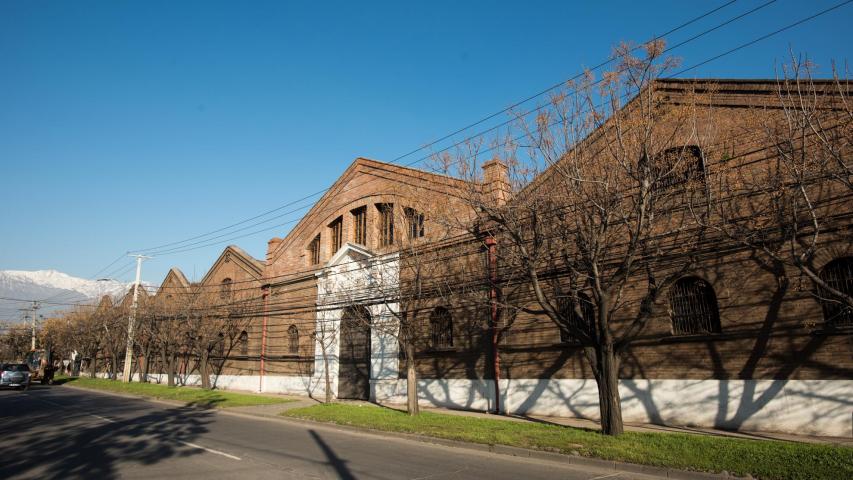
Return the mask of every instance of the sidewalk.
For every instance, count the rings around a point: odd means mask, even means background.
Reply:
[[[669,426],[649,424],[625,423],[625,430],[637,432],[657,432],[682,433],[759,440],[773,440],[853,447],[853,437],[824,437],[771,432],[731,431],[710,428],[696,427]],[[597,430],[601,427],[598,422],[586,419],[567,417],[504,415],[498,415],[482,412],[421,406],[421,411],[445,414],[511,421],[545,423],[593,430]],[[316,405],[322,402],[310,398],[291,395],[283,396],[297,401],[281,404],[228,408],[229,411],[264,417],[279,417],[281,413],[288,410]],[[373,405],[405,411],[405,405],[397,404],[389,404],[379,405],[364,401],[337,400],[342,403]]]

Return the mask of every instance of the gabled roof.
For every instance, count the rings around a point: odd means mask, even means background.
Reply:
[[[344,191],[347,184],[359,175],[366,175],[404,183],[416,182],[419,188],[431,190],[444,195],[453,195],[455,190],[468,186],[468,182],[450,176],[380,161],[359,157],[358,156],[335,182],[300,220],[283,239],[273,239],[280,242],[272,253],[272,258],[277,258],[283,251],[287,249],[294,238],[298,237],[306,226],[307,219],[313,219],[316,214],[322,212],[338,195]]]
[[[263,272],[265,264],[261,261],[256,259],[250,255],[241,248],[234,245],[228,245],[223,251],[199,283],[200,284],[205,284],[213,272],[224,262],[232,261],[232,259],[250,275],[256,279],[261,279],[263,276]]]
[[[131,286],[118,303],[118,305],[122,307],[129,306],[129,303],[132,302],[134,291],[134,287],[132,284]],[[140,284],[138,289],[139,293],[137,298],[140,303],[145,301],[149,295],[143,285]]]
[[[691,95],[702,95],[707,101],[702,105],[729,108],[773,108],[778,105],[779,88],[781,79],[727,79],[715,78],[693,79],[657,79],[638,92],[620,108],[620,112],[634,108],[639,98],[650,89],[660,96],[655,99],[667,105],[683,105]],[[511,198],[510,203],[524,198],[527,193],[533,191],[553,174],[558,165],[554,164],[549,166]],[[610,117],[601,125],[587,135],[579,143],[588,145],[594,143],[612,124]],[[832,90],[836,85],[835,80],[812,80],[816,90],[832,94]],[[688,101],[695,102],[695,97]]]
[[[180,285],[185,288],[189,288],[190,283],[180,269],[176,267],[172,267],[169,271],[164,279],[161,283],[157,293],[168,283],[170,279],[174,278],[176,282]]]
[[[98,303],[97,310],[107,309],[112,307],[113,306],[113,302],[112,298],[108,295],[103,295]]]

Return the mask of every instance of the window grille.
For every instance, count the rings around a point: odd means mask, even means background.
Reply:
[[[299,336],[298,329],[295,325],[291,325],[288,329],[288,353],[291,355],[297,355],[299,350]]]
[[[312,241],[309,246],[309,250],[310,258],[311,265],[316,265],[320,263],[320,245],[321,237],[319,233]]]
[[[376,204],[380,214],[380,245],[385,246],[392,245],[394,241],[394,214],[393,209],[394,205],[391,203]]]
[[[447,308],[441,307],[437,307],[432,313],[430,317],[431,344],[433,348],[449,348],[453,346],[453,323],[451,313]]]
[[[853,295],[853,257],[844,257],[832,261],[823,268],[819,276],[830,287],[847,295]],[[825,322],[832,326],[853,326],[853,309],[837,300],[828,292],[818,289],[818,294],[822,307]]]
[[[652,163],[652,178],[655,182],[653,188],[655,190],[669,190],[686,183],[690,180],[699,177],[704,170],[703,156],[700,148],[694,145],[689,145],[667,149],[656,156]]]
[[[715,294],[710,284],[698,277],[687,277],[681,279],[674,284],[670,293],[670,303],[672,327],[674,335],[680,335],[720,333],[721,329],[718,308]]]
[[[361,207],[350,211],[353,217],[354,233],[354,241],[359,244],[366,245],[367,243],[366,233],[367,229],[367,223],[366,219],[367,215],[367,207]]]
[[[221,281],[220,288],[220,300],[230,301],[232,293],[232,278],[226,278]]]
[[[572,299],[565,299],[561,308],[561,316],[568,321],[569,326],[586,332],[592,337],[595,315],[594,306],[589,298],[586,294],[580,292],[577,294],[581,305],[580,309],[583,316],[579,315],[575,308],[575,301]],[[560,342],[567,343],[577,341],[577,339],[566,329],[560,327]]]
[[[332,252],[336,252],[342,247],[343,243],[343,217],[339,217],[329,225],[331,232]]]
[[[246,331],[242,331],[239,337],[240,355],[244,356],[248,356],[248,334]]]
[[[409,239],[423,238],[424,234],[424,215],[412,208],[406,208],[405,211],[408,227],[408,235]]]

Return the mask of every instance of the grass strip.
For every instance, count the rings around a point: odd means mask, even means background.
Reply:
[[[574,454],[597,458],[677,469],[719,473],[724,471],[740,476],[750,475],[762,479],[830,479],[853,478],[853,448],[837,446],[766,440],[753,440],[707,435],[627,432],[617,437],[606,436],[592,430],[541,423],[512,421],[425,412],[413,418],[404,412],[370,405],[322,404],[283,412],[283,416],[391,432],[408,433],[485,444],[496,444]]]
[[[176,387],[150,383],[125,383],[118,381],[80,377],[65,377],[56,379],[58,384],[66,384],[89,389],[122,393],[150,398],[181,401],[189,405],[207,408],[223,408],[275,404],[293,401],[285,398],[215,390],[203,390],[199,388],[182,386]]]

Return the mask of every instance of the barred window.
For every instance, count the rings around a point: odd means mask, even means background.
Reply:
[[[833,260],[822,269],[819,276],[828,286],[846,295],[853,295],[853,257],[844,257]],[[853,326],[853,308],[834,298],[829,292],[818,288],[818,293],[822,307],[824,319],[827,324],[833,326]]]
[[[424,215],[412,208],[405,208],[404,210],[407,221],[409,239],[424,238]]]
[[[316,265],[320,263],[320,247],[321,237],[319,233],[312,241],[309,245],[310,265]]]
[[[220,288],[220,300],[230,301],[232,294],[232,283],[233,283],[231,278],[225,278],[221,281]]]
[[[575,309],[576,304],[574,300],[570,298],[562,301],[561,310],[561,316],[569,322],[569,326],[586,332],[591,336],[593,332],[594,318],[595,312],[593,304],[586,294],[579,292],[577,296],[580,301],[580,310],[581,316]],[[568,329],[560,328],[560,342],[565,343],[577,341]]]
[[[380,214],[380,222],[379,226],[380,230],[380,245],[385,246],[392,245],[394,241],[394,205],[391,203],[376,204]]]
[[[240,333],[239,339],[239,350],[241,356],[248,356],[248,334],[245,330]]]
[[[721,328],[716,297],[712,286],[704,280],[697,277],[686,277],[677,281],[673,286],[669,294],[672,330],[675,335],[683,335],[709,333],[721,333]]]
[[[366,220],[367,214],[367,207],[360,207],[351,211],[353,218],[354,238],[354,242],[365,246],[367,242],[366,235],[366,228],[367,224]]]
[[[686,183],[690,180],[699,177],[704,171],[703,155],[701,149],[694,145],[689,145],[666,149],[655,157],[652,163],[652,177],[655,181],[653,190],[668,190]]]
[[[331,237],[331,251],[336,252],[342,247],[343,243],[343,217],[339,217],[329,225]]]
[[[433,311],[430,317],[431,345],[434,348],[448,348],[453,346],[453,323],[450,311],[444,307],[436,307]]]
[[[299,351],[299,336],[298,329],[295,325],[291,325],[288,329],[288,353],[291,355],[297,355]]]

